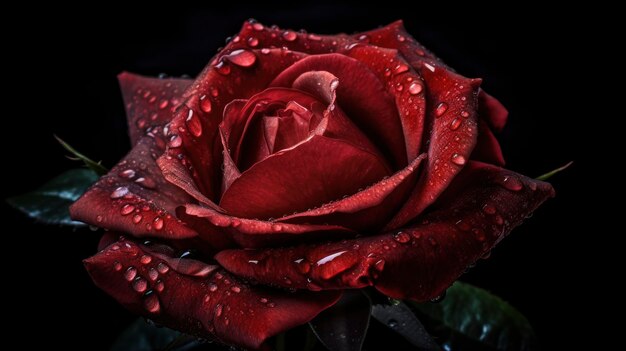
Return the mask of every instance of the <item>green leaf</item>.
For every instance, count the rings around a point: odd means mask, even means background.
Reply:
[[[309,322],[311,328],[321,343],[330,350],[337,351],[357,351],[361,350],[369,325],[371,310],[371,303],[369,298],[359,290],[345,290],[341,299],[333,306],[323,311],[315,318]]]
[[[372,308],[372,316],[383,324],[403,337],[420,351],[439,351],[441,349],[428,333],[410,308],[405,304],[398,300],[391,300],[392,305],[384,304],[375,304]]]
[[[465,283],[457,282],[448,289],[445,299],[439,303],[411,303],[424,318],[420,318],[430,331],[438,337],[445,350],[464,350],[471,349],[519,351],[533,350],[536,345],[535,335],[527,319],[519,312],[510,305],[501,299],[484,290]]]
[[[111,351],[165,351],[184,350],[188,351],[195,350],[208,350],[214,348],[204,347],[209,344],[203,344],[193,337],[165,327],[158,327],[140,317],[125,330],[119,336],[111,348]],[[215,348],[220,350],[222,348]]]
[[[561,167],[558,168],[539,176],[535,179],[539,180],[544,181],[550,178],[556,174],[560,172],[565,170],[573,164],[573,161],[570,161],[570,162]]]
[[[68,151],[75,157],[70,157],[70,159],[75,160],[82,160],[87,167],[95,172],[99,175],[104,175],[109,171],[101,164],[100,160],[99,162],[94,161],[86,156],[79,152],[59,137],[54,135],[55,139]]]
[[[81,196],[85,192],[87,188],[97,180],[98,176],[94,171],[86,169],[75,169],[64,172],[34,191],[7,199],[8,203],[21,211],[30,217],[49,224],[58,224],[78,226],[84,224],[80,222],[72,221],[69,215],[69,206]]]

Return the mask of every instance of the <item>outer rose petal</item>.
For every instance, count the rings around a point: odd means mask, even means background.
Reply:
[[[497,132],[501,132],[505,125],[507,121],[508,115],[508,110],[496,99],[492,96],[481,90],[479,94],[479,112],[480,116],[486,120],[489,124],[491,128]]]
[[[267,338],[306,322],[323,310],[336,302],[341,293],[290,293],[277,290],[249,286],[215,266],[210,266],[194,260],[172,258],[160,253],[153,252],[147,247],[127,241],[121,241],[113,244],[93,257],[85,260],[85,264],[95,283],[131,311],[151,319],[160,324],[194,335],[211,339],[215,338],[227,343],[257,350]]]
[[[354,237],[356,233],[345,227],[326,224],[321,225],[303,224],[292,224],[235,217],[207,208],[191,204],[180,207],[177,213],[183,220],[199,232],[201,236],[206,233],[215,233],[213,237],[209,238],[210,242],[217,239],[225,240],[224,237],[231,239],[242,247],[251,248],[274,246],[288,243],[308,241],[312,239],[319,240],[326,238],[333,239]]]
[[[174,216],[176,207],[180,204],[190,202],[191,198],[177,187],[171,184],[165,180],[155,162],[156,155],[161,154],[164,150],[155,145],[160,136],[142,138],[126,157],[106,175],[101,178],[82,196],[70,208],[70,212],[73,219],[81,221],[104,228],[130,233],[138,237],[148,236],[178,239],[192,237],[197,234]]]
[[[131,145],[135,145],[141,137],[145,135],[147,129],[156,126],[161,126],[169,122],[173,118],[173,113],[180,104],[182,95],[185,90],[193,81],[189,79],[171,78],[162,79],[145,77],[127,72],[123,72],[118,77],[125,105],[131,141]]]
[[[428,149],[428,163],[416,187],[405,204],[385,228],[389,230],[399,228],[414,218],[435,201],[440,194],[444,191],[469,159],[477,139],[477,96],[480,80],[471,80],[458,75],[443,68],[427,65],[421,70],[428,89],[428,120],[430,135],[427,141]]]
[[[485,120],[481,118],[478,121],[478,138],[476,146],[471,155],[471,159],[474,160],[493,164],[501,166],[505,165],[505,161],[498,141]]]
[[[276,218],[295,211],[302,211],[357,192],[358,188],[370,185],[390,174],[388,169],[378,156],[342,141],[318,135],[314,135],[305,141],[293,147],[274,154],[243,172],[224,193],[219,205],[234,216],[248,218]],[[330,153],[334,157],[327,157]]]
[[[421,224],[385,234],[333,243],[275,249],[253,250],[227,250],[216,254],[216,260],[229,271],[239,276],[250,278],[263,283],[310,290],[356,288],[372,285],[389,296],[424,301],[438,296],[473,263],[489,251],[529,214],[555,192],[549,184],[531,179],[491,165],[471,163],[451,188],[450,196],[437,205],[437,209],[424,217]]]
[[[220,170],[222,162],[221,148],[215,146],[219,145],[218,126],[221,121],[225,105],[236,99],[247,98],[265,89],[273,78],[293,63],[305,56],[301,53],[289,52],[278,49],[264,51],[250,50],[231,52],[223,51],[208,65],[184,94],[185,102],[181,108],[175,112],[168,134],[169,141],[167,154],[181,162],[189,171],[199,190],[214,202],[221,191],[221,177]]]

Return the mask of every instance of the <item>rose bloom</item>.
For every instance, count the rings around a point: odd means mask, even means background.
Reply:
[[[249,348],[260,348],[267,338],[308,321],[338,300],[344,290],[371,287],[392,298],[426,301],[441,295],[469,266],[482,257],[555,191],[550,185],[504,169],[502,153],[494,134],[505,126],[507,111],[499,102],[479,88],[481,79],[468,79],[453,71],[405,32],[401,22],[356,35],[318,35],[270,28],[250,20],[195,80],[149,78],[123,72],[119,77],[127,112],[133,150],[71,206],[73,218],[108,230],[101,242],[101,251],[84,262],[95,283],[127,308],[160,324],[197,336]]]

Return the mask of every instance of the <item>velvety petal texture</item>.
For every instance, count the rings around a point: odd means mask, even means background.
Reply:
[[[485,255],[554,192],[550,185],[501,168],[505,161],[496,135],[505,127],[508,112],[499,101],[480,89],[481,80],[463,77],[436,57],[407,33],[400,21],[378,29],[352,35],[320,35],[269,27],[247,20],[240,31],[194,80],[172,78],[156,79],[122,72],[119,78],[126,107],[133,150],[71,206],[71,217],[108,230],[100,242],[100,252],[84,262],[95,283],[129,310],[182,332],[250,349],[264,348],[267,338],[309,321],[340,298],[343,290],[373,286],[388,297],[426,301],[443,293],[468,267]],[[143,245],[136,238],[149,238]]]

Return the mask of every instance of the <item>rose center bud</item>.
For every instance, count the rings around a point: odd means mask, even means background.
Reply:
[[[312,71],[301,74],[290,87],[269,88],[247,100],[235,100],[225,108],[223,121],[220,128],[224,153],[223,191],[220,206],[233,215],[250,218],[275,218],[316,207],[355,193],[391,174],[391,170],[379,151],[343,112],[335,94],[341,82],[333,75],[324,71]]]

